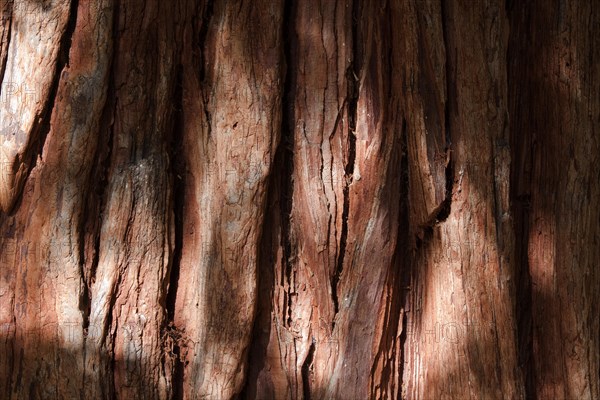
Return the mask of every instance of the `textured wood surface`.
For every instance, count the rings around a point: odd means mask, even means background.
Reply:
[[[515,152],[513,174],[514,205],[520,225],[517,235],[522,247],[518,253],[521,268],[526,270],[522,279],[530,294],[529,311],[522,316],[529,330],[523,347],[523,359],[530,361],[528,389],[530,395],[539,398],[600,398],[600,309],[600,272],[597,267],[600,256],[600,175],[598,167],[600,152],[600,111],[598,107],[600,88],[600,38],[597,33],[600,10],[597,5],[586,2],[572,2],[553,7],[549,4],[527,5],[514,3],[510,25],[515,34],[510,45],[513,61],[510,65],[511,87],[511,146]],[[533,34],[543,29],[545,35]]]
[[[436,399],[440,398],[525,399],[600,399],[600,272],[600,176],[598,172],[600,108],[600,10],[591,2],[424,0],[197,1],[193,0],[0,0],[0,398],[5,399]]]

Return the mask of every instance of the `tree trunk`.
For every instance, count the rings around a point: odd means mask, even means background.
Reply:
[[[600,9],[590,2],[423,0],[198,1],[190,0],[1,0],[0,45],[0,167],[0,397],[4,399],[259,399],[600,398],[600,237]]]

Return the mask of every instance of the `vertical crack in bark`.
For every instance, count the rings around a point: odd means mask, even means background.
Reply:
[[[357,61],[357,54],[359,54],[358,42],[357,38],[359,13],[358,7],[359,1],[355,0],[352,5],[352,33],[353,59],[346,73],[347,86],[348,126],[348,158],[344,170],[345,175],[343,191],[342,225],[341,229],[339,251],[337,258],[336,269],[331,280],[332,295],[332,299],[334,307],[334,314],[332,322],[332,331],[335,327],[335,318],[339,311],[339,305],[338,286],[343,271],[345,254],[347,245],[348,225],[348,218],[350,205],[349,200],[349,188],[353,181],[354,170],[356,154],[356,133],[357,105],[359,96],[360,84],[358,77],[361,73],[354,68],[360,68]]]
[[[531,142],[532,137],[516,134],[523,129],[518,129],[520,122],[518,112],[509,120],[510,140],[509,144],[510,158],[510,211],[513,218],[514,233],[515,275],[515,288],[517,349],[518,363],[522,371],[525,385],[525,398],[534,400],[536,393],[533,338],[533,331],[532,286],[528,254],[529,244],[531,187],[532,173],[531,162],[534,152],[534,146]],[[517,87],[513,89],[515,85],[520,83],[523,74],[522,57],[519,39],[521,31],[514,32],[513,24],[515,20],[527,27],[531,22],[528,14],[520,21],[521,4],[506,0],[506,6],[507,16],[510,24],[506,62],[509,112],[516,111],[527,92]],[[525,182],[522,187],[519,182]]]
[[[407,330],[408,317],[406,307],[409,303],[410,285],[412,275],[411,266],[411,262],[412,258],[407,250],[410,249],[409,242],[410,233],[409,204],[409,191],[410,179],[408,159],[408,141],[407,122],[404,117],[402,120],[401,139],[401,150],[400,171],[401,175],[400,190],[400,203],[397,247],[395,252],[396,264],[401,269],[399,281],[400,289],[400,304],[402,327],[402,331],[400,336],[398,378],[398,394],[396,398],[401,399],[402,395],[403,378],[405,361],[405,346],[408,335]]]
[[[291,323],[292,302],[290,289],[293,284],[292,274],[293,270],[293,248],[291,238],[292,205],[293,201],[294,145],[295,111],[296,71],[289,65],[295,65],[297,39],[294,26],[295,16],[295,4],[294,0],[289,0],[285,2],[283,24],[287,29],[283,36],[285,62],[287,71],[284,83],[281,142],[279,148],[282,154],[283,164],[281,176],[281,196],[280,200],[282,231],[281,237],[283,252],[282,266],[284,270],[282,277],[282,287],[287,283],[288,289],[284,293],[284,312],[282,320],[284,325],[289,327]]]
[[[311,400],[310,375],[310,369],[313,363],[314,356],[315,350],[315,342],[314,337],[309,348],[308,353],[302,365],[301,370],[302,382],[303,396],[304,400]]]
[[[206,69],[206,59],[207,61],[205,45],[207,39],[210,23],[214,14],[214,0],[207,0],[202,13],[202,20],[199,27],[198,38],[198,46],[201,56],[201,61],[199,67],[199,80],[201,87],[201,94],[203,105],[203,110],[205,115],[208,138],[212,133],[211,114],[208,106],[210,98],[209,94],[205,91]]]
[[[172,351],[173,363],[172,380],[173,400],[183,399],[184,364],[181,355],[181,346],[179,342],[181,338],[180,331],[174,324],[175,309],[183,245],[185,190],[187,177],[186,172],[187,159],[184,155],[183,134],[183,71],[180,65],[177,74],[177,79],[174,97],[175,111],[172,142],[169,156],[173,198],[174,236],[175,240],[165,297],[165,305],[167,314],[163,329],[163,335],[169,335],[172,342]]]
[[[206,75],[206,66],[205,49],[204,47],[208,34],[209,25],[214,13],[214,0],[207,0],[204,9],[202,13],[202,21],[199,27],[198,38],[198,43],[199,49],[202,55],[202,61],[199,67],[199,81],[204,82]]]
[[[442,14],[442,29],[446,60],[445,67],[446,95],[444,108],[445,116],[445,126],[446,162],[445,175],[446,179],[445,198],[441,205],[434,216],[433,222],[437,223],[445,221],[451,212],[452,195],[454,180],[454,163],[452,155],[452,136],[451,125],[452,113],[457,100],[457,94],[454,70],[454,65],[450,45],[451,43],[448,22],[449,15],[447,2],[442,0],[441,12]]]

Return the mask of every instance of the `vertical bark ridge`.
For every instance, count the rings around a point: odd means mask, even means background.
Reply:
[[[81,250],[81,231],[86,215],[83,204],[90,175],[97,142],[97,132],[101,111],[104,106],[110,54],[110,17],[93,25],[88,22],[97,19],[100,10],[89,6],[87,2],[78,2],[70,11],[73,20],[67,32],[69,36],[68,43],[62,45],[62,54],[52,95],[53,101],[43,150],[25,186],[22,199],[13,216],[2,222],[19,225],[19,232],[11,238],[19,251],[7,266],[17,279],[14,289],[14,309],[28,312],[21,318],[15,318],[14,338],[11,344],[19,359],[14,361],[20,366],[13,374],[13,386],[8,398],[23,396],[73,398],[80,397],[86,379],[83,362],[83,328],[86,310],[85,301],[84,256]],[[91,61],[82,56],[81,49],[92,43],[95,56]],[[54,71],[55,65],[51,64],[50,71]],[[95,97],[89,93],[99,93]]]
[[[416,66],[405,75],[409,90],[414,80],[422,82],[419,91],[407,97],[408,114],[413,116],[409,136],[411,226],[417,229],[416,249],[412,257],[413,272],[407,333],[403,392],[405,397],[523,397],[521,379],[516,360],[513,303],[510,299],[512,271],[511,265],[512,233],[504,222],[496,220],[498,207],[508,214],[507,187],[494,187],[494,180],[508,171],[509,159],[501,155],[495,160],[495,144],[506,140],[506,92],[504,8],[492,1],[479,4],[454,1],[440,4],[426,2],[415,7],[412,18],[417,24],[404,42],[404,50],[410,55],[415,45],[430,57],[415,60]],[[430,43],[424,42],[418,33],[427,28],[439,36]],[[422,142],[422,133],[439,140]],[[436,159],[435,154],[442,149],[442,158]],[[423,219],[427,228],[420,232]],[[434,99],[435,109],[427,98]],[[434,160],[423,164],[424,159]]]
[[[348,150],[348,108],[347,75],[352,45],[350,38],[351,4],[346,1],[309,3],[291,2],[286,3],[286,18],[288,30],[286,46],[287,75],[284,102],[284,133],[279,154],[286,155],[281,176],[285,182],[276,189],[279,208],[278,215],[269,219],[280,224],[276,229],[275,243],[269,247],[277,262],[264,268],[273,268],[275,280],[272,284],[273,316],[261,339],[268,342],[265,364],[261,368],[252,390],[259,399],[273,393],[292,398],[321,397],[330,372],[327,372],[338,343],[332,332],[335,309],[335,287],[334,282],[342,232],[343,179]],[[279,354],[283,362],[275,362],[274,354]]]
[[[0,206],[5,213],[12,210],[19,197],[47,132],[47,123],[52,107],[54,96],[65,60],[61,60],[61,53],[68,49],[68,22],[73,19],[71,1],[63,0],[49,7],[33,2],[18,2],[12,13],[11,20],[11,35],[2,84],[3,91],[11,94],[0,106],[0,123],[3,127],[1,134],[5,141],[0,154]],[[32,35],[37,35],[39,40],[49,44],[43,53],[41,48],[33,46],[28,41]],[[14,78],[23,82],[13,82]]]
[[[190,342],[186,355],[184,396],[204,396],[226,398],[239,394],[243,388],[257,300],[257,270],[258,248],[265,210],[267,180],[276,148],[279,142],[281,115],[282,66],[281,27],[284,2],[241,2],[237,4],[215,0],[212,15],[207,28],[190,25],[191,39],[184,49],[184,59],[202,62],[204,72],[199,77],[193,70],[194,64],[184,63],[184,111],[184,142],[186,146],[186,159],[191,171],[184,209],[186,223],[175,317],[175,325],[185,331],[185,339]],[[193,37],[206,28],[203,43],[198,43]],[[278,29],[263,29],[274,25]]]
[[[395,45],[389,36],[390,15],[398,6],[366,1],[355,4],[353,23],[357,24],[353,40],[355,44],[353,64],[359,84],[356,106],[356,120],[355,139],[352,178],[349,188],[349,203],[347,243],[343,260],[343,274],[338,285],[340,302],[335,326],[336,334],[340,339],[332,376],[326,387],[325,396],[335,398],[368,397],[370,393],[384,393],[390,390],[384,377],[391,362],[388,352],[393,351],[393,341],[386,340],[398,327],[397,323],[390,323],[388,308],[400,299],[392,270],[396,247],[399,216],[397,189],[399,184],[401,111],[399,112],[399,84],[391,79],[393,72],[387,69],[392,65],[389,59],[395,55],[388,50]]]
[[[165,398],[172,393],[171,370],[166,370],[163,359],[166,348],[163,328],[168,315],[166,308],[166,297],[170,271],[173,265],[174,231],[173,196],[168,153],[175,114],[172,103],[176,91],[177,34],[175,26],[177,9],[158,2],[119,2],[117,29],[120,34],[115,44],[115,56],[113,78],[115,100],[112,109],[110,164],[99,242],[98,261],[93,284],[90,312],[90,329],[86,342],[86,353],[89,367],[99,369],[105,380],[113,385],[112,389],[99,388],[97,395],[139,398]],[[139,15],[137,19],[129,17]]]
[[[281,138],[275,154],[267,199],[267,205],[262,237],[260,242],[259,275],[257,308],[257,315],[253,330],[253,339],[249,357],[249,367],[247,379],[242,398],[272,398],[285,395],[289,398],[295,398],[285,387],[291,386],[289,378],[284,383],[280,373],[271,369],[281,368],[278,362],[274,362],[279,356],[280,347],[272,346],[282,339],[278,329],[290,325],[291,301],[284,292],[283,299],[276,297],[276,288],[290,287],[292,283],[293,254],[295,250],[292,246],[291,221],[292,204],[294,185],[293,181],[294,167],[294,100],[296,83],[295,75],[292,71],[298,54],[295,28],[296,2],[292,0],[285,0],[282,23],[282,41],[285,70],[283,85],[282,100]]]
[[[527,296],[521,304],[521,355],[528,377],[529,395],[540,398],[596,398],[600,395],[599,376],[599,318],[596,306],[600,297],[600,276],[596,267],[598,257],[599,220],[598,137],[598,101],[600,86],[598,31],[600,11],[595,4],[583,2],[526,3],[511,4],[510,22],[514,32],[510,46],[512,62],[510,68],[511,110],[511,151],[514,162],[512,181],[514,208],[518,213],[517,233],[522,244],[518,252],[521,275],[526,277],[519,298]],[[523,38],[531,38],[525,46]]]
[[[84,362],[85,370],[89,376],[84,376],[84,397],[114,398],[115,394],[114,378],[107,366],[114,366],[114,353],[102,352],[98,360],[96,350],[87,343],[89,337],[91,341],[98,340],[100,335],[105,339],[108,334],[107,330],[91,323],[92,303],[96,294],[93,288],[100,262],[101,244],[101,232],[103,221],[107,208],[109,194],[109,184],[111,177],[111,162],[113,157],[115,114],[116,100],[115,75],[116,63],[114,51],[114,45],[117,41],[119,21],[119,4],[117,0],[103,7],[104,12],[98,15],[97,18],[106,18],[108,22],[105,28],[108,32],[105,38],[110,49],[108,54],[110,59],[106,89],[107,95],[105,103],[100,115],[98,131],[98,143],[89,182],[89,189],[86,196],[85,245],[85,268],[83,277],[87,292],[87,302],[83,318]],[[115,306],[112,301],[110,307]],[[112,319],[111,313],[108,319]]]

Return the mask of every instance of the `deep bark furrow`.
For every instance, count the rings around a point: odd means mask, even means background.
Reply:
[[[347,150],[348,154],[344,169],[343,194],[339,251],[337,255],[336,268],[332,280],[332,298],[334,306],[334,319],[332,322],[332,329],[335,329],[335,316],[339,311],[339,307],[338,284],[344,268],[344,258],[346,253],[348,230],[348,215],[350,208],[350,201],[349,188],[353,181],[354,167],[356,155],[356,132],[357,105],[359,89],[359,83],[357,79],[357,74],[361,71],[355,71],[351,62],[346,74],[348,92],[348,96],[346,100],[348,111],[348,121]],[[358,1],[354,1],[352,6],[353,10],[352,18],[353,22],[353,55],[356,51],[355,39],[356,31],[356,11]]]
[[[515,107],[524,106],[528,101],[532,101],[527,91],[522,90],[521,85],[523,81],[523,71],[519,72],[523,58],[523,52],[518,41],[524,34],[530,22],[528,15],[524,14],[518,15],[518,9],[514,3],[507,1],[506,8],[510,23],[509,42],[507,48],[507,83],[509,92],[509,112],[511,116],[509,125],[510,137],[509,143],[511,163],[509,183],[510,187],[511,213],[514,220],[515,244],[514,256],[515,260],[515,294],[516,310],[519,365],[523,372],[526,399],[536,399],[535,390],[534,355],[532,322],[533,318],[532,301],[533,289],[529,270],[528,255],[529,230],[528,226],[531,196],[530,189],[530,182],[532,178],[531,157],[533,149],[532,135],[517,134],[518,130],[516,122]]]
[[[310,381],[311,381],[310,376],[312,365],[314,361],[315,344],[314,342],[310,345],[308,353],[302,365],[301,370],[302,381],[303,395],[304,400],[310,400],[311,396]]]
[[[290,67],[296,64],[297,52],[297,45],[294,40],[295,36],[294,20],[296,4],[294,0],[287,0],[285,3],[283,25],[285,27],[283,43],[286,68],[287,69],[283,88],[283,94],[281,138],[279,149],[282,155],[281,184],[281,197],[280,201],[282,230],[281,239],[282,256],[281,263],[283,267],[281,286],[287,286],[288,293],[284,293],[284,303],[282,309],[282,323],[289,327],[291,323],[292,302],[290,293],[293,289],[292,274],[293,268],[293,251],[291,233],[291,216],[293,204],[294,188],[293,180],[294,168],[294,139],[295,135],[294,118],[295,83],[294,74]]]
[[[398,269],[398,292],[400,296],[398,301],[398,305],[400,309],[398,319],[398,327],[396,331],[397,339],[398,343],[396,353],[397,353],[396,392],[391,394],[389,398],[396,399],[402,399],[406,397],[403,388],[405,387],[404,378],[404,371],[407,360],[407,351],[406,342],[408,338],[407,331],[407,327],[408,315],[410,311],[411,279],[413,274],[411,262],[406,255],[413,253],[413,240],[409,224],[409,189],[410,185],[409,172],[408,145],[408,130],[406,117],[404,117],[401,124],[400,151],[400,177],[399,200],[398,242],[396,250],[394,254],[395,258],[394,266]]]
[[[444,118],[444,136],[445,146],[444,150],[445,160],[445,197],[436,212],[433,221],[434,224],[445,221],[449,215],[452,207],[452,200],[455,174],[452,156],[452,141],[451,120],[453,112],[453,104],[457,101],[456,97],[458,94],[454,87],[456,79],[455,67],[452,62],[453,57],[449,53],[451,39],[449,37],[451,34],[448,29],[449,19],[448,2],[443,0],[441,3],[441,27],[444,46],[445,58],[445,81]]]
[[[183,98],[182,75],[181,67],[179,69],[174,97],[175,111],[173,133],[169,155],[173,193],[174,243],[172,261],[169,273],[168,287],[164,289],[167,317],[163,324],[163,336],[166,343],[164,367],[167,373],[171,372],[172,400],[183,400],[184,362],[182,354],[184,343],[181,342],[182,335],[180,329],[174,325],[177,293],[180,276],[180,267],[184,234],[184,207],[185,203],[187,172],[188,168],[184,158],[179,155],[184,153],[183,142]]]

